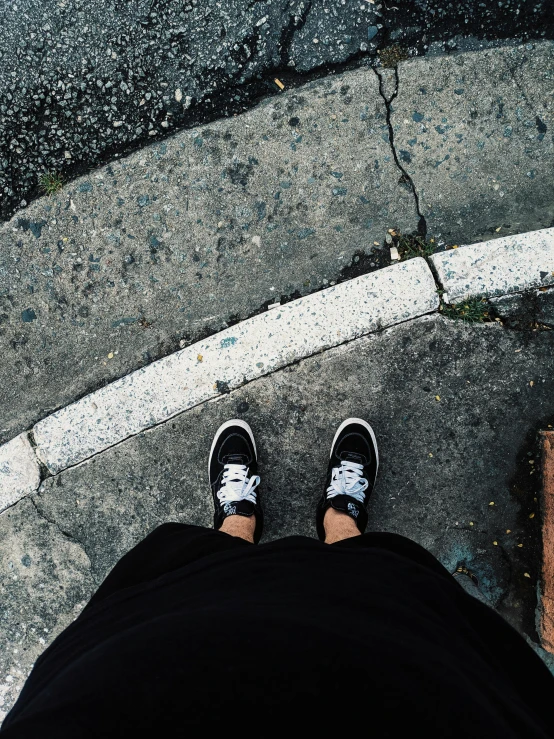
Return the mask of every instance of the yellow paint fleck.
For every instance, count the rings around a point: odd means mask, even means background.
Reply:
[[[523,548],[523,544],[522,543],[518,543],[520,544],[517,544],[518,548]]]
[[[429,457],[432,458],[433,456],[433,454],[431,453],[429,453]]]
[[[501,229],[502,227],[501,226],[496,229],[494,230],[498,233]]]
[[[524,573],[524,577],[529,578],[530,578],[530,574],[526,572]]]
[[[113,359],[114,355],[113,351],[112,353],[111,351],[107,356],[108,359]]]
[[[495,505],[494,501],[491,501],[489,504],[489,506],[493,506]]]
[[[285,86],[278,78],[275,78],[274,81],[277,86],[282,90],[286,87]]]
[[[506,531],[507,534],[510,534],[511,532],[510,528],[509,530],[508,528]]]
[[[534,385],[534,381],[530,381],[529,384],[532,388]]]
[[[531,519],[533,519],[535,517],[535,513],[534,512],[530,514],[529,517]]]
[[[198,362],[202,362],[203,360],[203,355],[199,354],[197,356],[197,360]]]
[[[493,545],[496,546],[498,545],[498,542],[497,541],[493,541]]]
[[[470,526],[473,526],[474,524],[473,520],[472,522],[471,520],[469,523]]]
[[[435,397],[436,401],[440,401],[441,399],[439,395],[436,395]]]

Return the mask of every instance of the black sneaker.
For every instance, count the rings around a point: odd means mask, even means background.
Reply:
[[[326,511],[331,507],[338,511],[345,513],[355,520],[360,532],[364,533],[368,522],[367,505],[375,484],[379,463],[377,444],[374,432],[366,421],[356,418],[349,418],[340,425],[335,435],[332,445],[325,490],[316,510],[316,526],[319,539],[325,540],[325,532],[323,522]]]
[[[256,544],[261,537],[263,526],[263,513],[255,490],[261,481],[257,474],[257,453],[253,434],[249,425],[245,421],[234,419],[221,425],[214,438],[210,452],[208,471],[215,509],[214,522],[214,529],[219,530],[226,517],[231,515],[256,516],[254,539]]]

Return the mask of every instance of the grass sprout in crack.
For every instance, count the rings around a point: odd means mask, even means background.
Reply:
[[[488,302],[484,299],[478,298],[473,298],[456,305],[450,305],[443,302],[441,297],[441,303],[440,308],[441,314],[447,318],[454,320],[460,320],[469,323],[479,323],[492,322],[493,320],[490,315]]]
[[[63,185],[63,176],[58,172],[48,172],[40,175],[39,180],[39,187],[42,193],[46,195],[53,195],[59,192]]]
[[[395,243],[400,259],[403,261],[413,258],[420,257],[427,258],[438,250],[439,246],[433,238],[427,241],[423,236],[398,234],[393,232],[391,235],[396,238]]]

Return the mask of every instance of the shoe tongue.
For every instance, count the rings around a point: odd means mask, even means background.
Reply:
[[[354,462],[360,464],[367,464],[367,460],[365,456],[361,454],[353,452],[341,452],[340,457],[341,461],[347,461]]]
[[[247,465],[247,456],[244,454],[227,454],[223,459],[223,464],[234,464]]]

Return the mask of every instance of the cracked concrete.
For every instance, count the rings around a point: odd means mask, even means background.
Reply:
[[[15,700],[32,665],[45,648],[82,610],[98,583],[91,575],[91,562],[81,547],[61,532],[58,525],[48,521],[33,504],[32,498],[26,498],[0,516],[0,560],[2,564],[2,574],[0,582],[0,632],[2,636],[2,648],[0,652],[0,721],[7,712]]]
[[[425,217],[421,211],[418,194],[413,181],[411,177],[401,163],[396,149],[394,137],[394,129],[391,118],[392,110],[392,104],[398,95],[399,89],[398,69],[396,67],[392,69],[376,69],[375,72],[379,79],[379,91],[386,105],[387,117],[387,123],[389,131],[389,139],[391,148],[395,163],[402,174],[401,180],[409,185],[412,191],[415,203],[415,208],[419,218],[417,231],[419,235],[425,238],[427,234],[427,225]]]
[[[551,165],[554,158],[554,43],[543,42],[454,55],[447,58],[408,61],[398,66],[399,92],[392,105],[391,120],[396,148],[418,194],[421,211],[426,220],[429,234],[453,244],[467,244],[503,235],[554,226],[554,170]]]
[[[0,372],[0,398],[4,411],[0,423],[0,441],[5,441],[52,411],[133,370],[251,314],[280,299],[303,295],[341,279],[388,265],[389,253],[383,238],[388,228],[466,243],[548,226],[554,221],[554,188],[552,115],[554,66],[551,42],[403,62],[394,70],[360,69],[315,82],[271,99],[241,116],[182,133],[75,181],[55,197],[41,199],[0,229],[0,343],[4,359]],[[538,101],[532,112],[520,89],[529,89],[529,99]]]
[[[76,181],[55,197],[41,199],[0,229],[0,343],[4,358],[0,372],[0,400],[3,405],[0,436],[4,441],[53,410],[134,369],[248,315],[283,296],[300,296],[340,279],[344,267],[352,277],[361,266],[366,272],[388,263],[388,250],[381,249],[383,235],[390,226],[409,232],[418,227],[411,190],[400,180],[390,147],[385,107],[372,69],[363,69],[323,80],[266,102],[241,117],[186,132]]]
[[[258,442],[266,520],[266,540],[293,534],[314,535],[313,510],[324,480],[328,450],[336,425],[345,417],[359,415],[371,421],[379,441],[382,467],[370,510],[370,529],[402,532],[427,547],[452,571],[461,560],[476,573],[487,596],[514,626],[536,641],[534,614],[540,566],[540,518],[537,505],[539,478],[530,472],[541,457],[535,431],[554,423],[554,332],[511,332],[496,324],[466,325],[435,316],[413,321],[309,358],[198,407],[110,449],[87,462],[46,480],[37,496],[23,500],[0,517],[0,560],[3,564],[0,617],[7,639],[0,669],[14,677],[4,702],[5,711],[38,653],[54,634],[75,616],[92,590],[123,553],[161,522],[172,520],[210,526],[213,508],[206,478],[206,464],[212,436],[221,421],[241,416],[252,425]],[[24,635],[21,624],[30,624]]]

